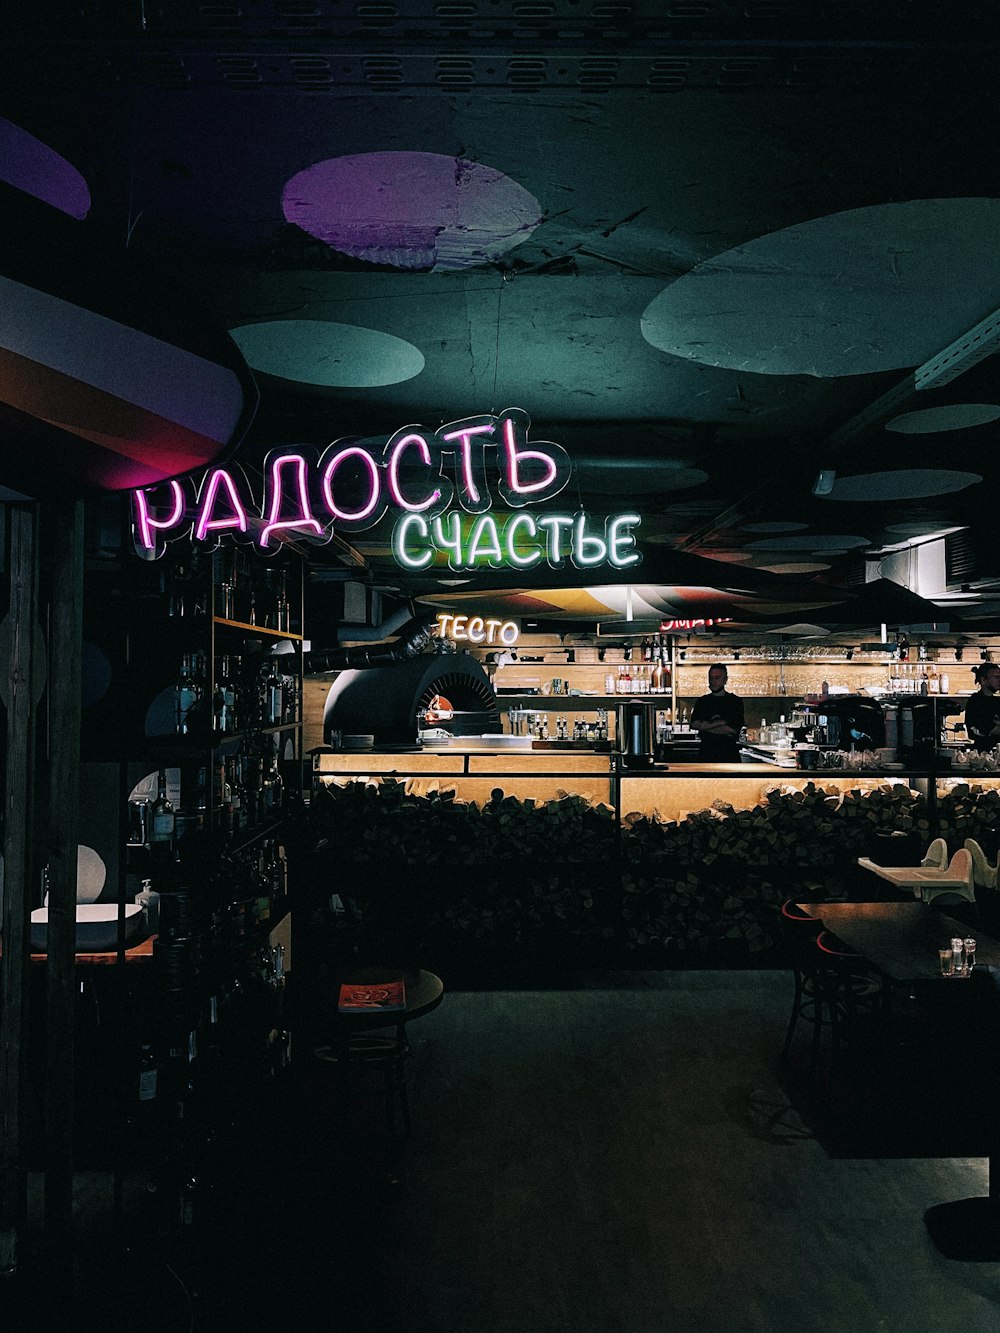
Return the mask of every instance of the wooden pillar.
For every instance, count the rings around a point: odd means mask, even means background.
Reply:
[[[0,966],[0,1273],[16,1268],[18,1236],[23,1229],[26,1211],[26,1170],[24,1158],[24,1061],[26,1048],[30,919],[30,888],[33,878],[31,835],[34,770],[34,632],[37,596],[36,510],[33,506],[9,507],[10,559],[9,660],[0,666],[6,677],[6,759],[4,836],[3,957]]]
[[[81,500],[57,501],[46,507],[47,535],[52,561],[50,628],[48,818],[46,837],[49,890],[48,923],[48,956],[46,972],[45,1223],[47,1249],[51,1257],[60,1256],[67,1266],[63,1278],[70,1274],[73,1177],[76,892],[77,885],[83,570],[83,505]]]

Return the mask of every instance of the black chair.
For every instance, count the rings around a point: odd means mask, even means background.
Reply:
[[[849,949],[829,931],[821,930],[815,941],[818,982],[826,1019],[830,1032],[830,1051],[828,1074],[830,1081],[838,1069],[849,1045],[855,1043],[860,1033],[862,1019],[871,1019],[875,1033],[880,1036],[886,1008],[886,992],[881,980],[870,972],[863,958]]]
[[[821,1029],[824,1023],[824,1005],[820,980],[816,941],[823,928],[820,920],[808,914],[791,898],[781,905],[780,916],[782,932],[791,962],[794,987],[792,1005],[780,1059],[782,1064],[787,1063],[794,1036],[800,1020],[811,1028],[809,1070],[814,1071],[819,1060]]]

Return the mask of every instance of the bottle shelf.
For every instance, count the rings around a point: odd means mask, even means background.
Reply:
[[[274,629],[269,627],[213,616],[213,624],[217,627],[237,632],[250,637],[262,635],[279,640],[286,640],[294,642],[304,642],[303,635],[294,632]]]

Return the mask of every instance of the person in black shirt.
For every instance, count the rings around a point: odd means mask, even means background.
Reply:
[[[700,755],[703,760],[712,762],[735,761],[739,760],[739,735],[744,726],[744,705],[739,697],[726,691],[728,670],[723,664],[713,664],[708,671],[709,693],[696,700],[690,716],[691,727],[699,733]]]
[[[981,751],[991,750],[1000,743],[1000,697],[997,697],[1000,690],[1000,665],[989,661],[974,668],[973,673],[978,684],[978,691],[970,696],[965,711],[965,723],[967,735],[972,748]]]

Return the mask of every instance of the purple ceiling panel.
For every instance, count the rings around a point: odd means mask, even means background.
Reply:
[[[525,189],[496,169],[466,160],[435,153],[400,151],[343,156],[319,162],[293,176],[284,187],[282,204],[286,219],[340,252],[363,260],[410,269],[454,270],[492,262],[525,239],[542,219],[538,201]]]
[[[0,179],[79,220],[87,217],[91,202],[88,186],[79,172],[57,153],[21,128],[0,117]]]

